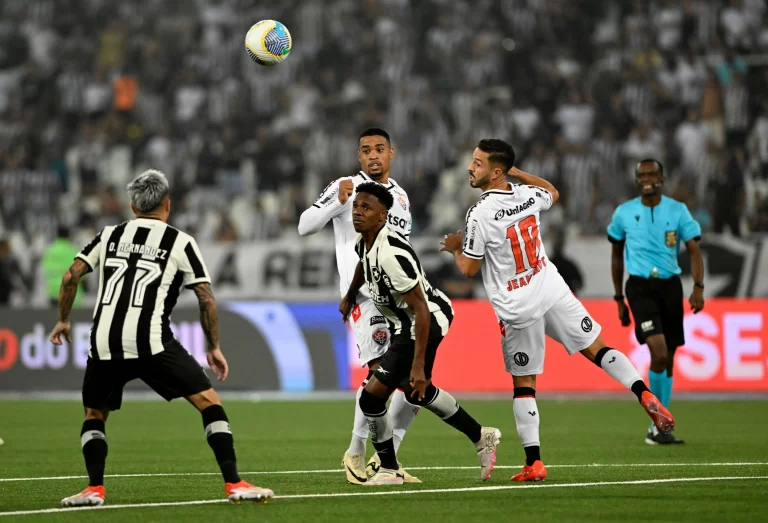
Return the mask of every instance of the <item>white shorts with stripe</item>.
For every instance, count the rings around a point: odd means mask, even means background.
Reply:
[[[537,375],[543,373],[545,352],[545,340],[547,336],[562,344],[570,356],[590,346],[598,338],[602,327],[593,319],[580,301],[573,294],[568,293],[551,307],[539,320],[524,328],[517,329],[502,320],[500,324],[502,335],[502,347],[505,364],[505,370],[515,376]]]
[[[384,316],[371,299],[363,299],[354,306],[350,315],[350,320],[358,349],[360,365],[364,367],[371,361],[382,357],[389,349],[390,335],[388,325]]]

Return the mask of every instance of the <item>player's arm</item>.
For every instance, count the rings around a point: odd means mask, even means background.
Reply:
[[[510,175],[518,179],[522,184],[535,186],[544,189],[549,192],[552,198],[550,205],[555,203],[559,198],[559,193],[553,184],[544,179],[520,170],[516,167],[514,167],[507,173]]]
[[[197,298],[200,312],[200,323],[206,338],[209,352],[219,348],[219,325],[218,306],[209,282],[194,284],[192,288]]]
[[[460,230],[458,234],[459,247],[452,252],[456,264],[460,272],[465,276],[472,279],[480,270],[482,263],[482,258],[478,259],[467,257],[461,250],[462,235]]]
[[[303,212],[300,217],[298,227],[298,231],[301,236],[305,236],[317,233],[331,220],[342,213],[345,205],[354,191],[354,184],[350,178],[338,180],[330,184],[321,194],[314,204]]]
[[[611,272],[614,289],[614,299],[617,303],[619,318],[622,326],[627,326],[631,323],[630,318],[629,310],[625,302],[623,291],[624,265],[624,248],[626,236],[621,217],[620,208],[617,208],[607,229],[607,236],[609,241],[612,245],[611,258]]]
[[[402,296],[407,305],[414,311],[415,330],[415,340],[414,357],[411,369],[411,382],[415,389],[414,394],[419,394],[419,399],[423,399],[423,395],[424,391],[419,391],[417,385],[421,385],[420,380],[424,382],[424,389],[428,385],[424,376],[425,361],[427,340],[429,336],[431,318],[426,299],[422,291],[421,286],[417,284],[413,289],[406,293],[402,294]]]
[[[699,243],[701,239],[701,227],[692,217],[687,207],[683,205],[683,211],[680,222],[680,237],[685,243],[690,258],[691,266],[691,272],[694,282],[694,286],[689,301],[692,310],[696,313],[700,312],[704,306],[704,299],[703,295],[704,283],[704,274],[703,259]]]
[[[362,262],[359,262],[356,267],[354,275],[349,288],[346,294],[342,300],[339,309],[342,315],[344,322],[347,322],[351,311],[356,302],[356,297],[362,286],[365,282]]]
[[[448,234],[441,243],[442,246],[441,251],[445,251],[450,253],[454,256],[454,260],[460,272],[468,278],[473,278],[481,268],[485,252],[485,240],[481,224],[473,214],[473,208],[467,214],[465,226],[466,239],[463,232],[458,230],[456,234]]]
[[[50,341],[56,345],[62,345],[62,334],[67,341],[72,342],[70,332],[71,328],[69,319],[73,304],[77,293],[81,278],[90,271],[90,268],[84,260],[78,257],[63,276],[59,292],[59,297],[58,320],[50,336]]]

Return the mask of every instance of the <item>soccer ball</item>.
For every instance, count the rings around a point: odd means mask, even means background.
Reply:
[[[257,64],[265,66],[271,66],[280,63],[286,59],[290,52],[292,47],[292,38],[287,28],[279,22],[272,20],[262,20],[251,27],[247,33],[245,39],[245,47],[249,55]]]

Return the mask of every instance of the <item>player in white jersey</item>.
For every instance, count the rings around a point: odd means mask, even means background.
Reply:
[[[502,140],[488,139],[479,142],[468,167],[470,185],[483,191],[480,200],[467,212],[465,230],[445,237],[442,250],[452,253],[461,272],[471,278],[481,269],[486,293],[494,308],[500,326],[505,367],[512,376],[514,388],[513,410],[519,435],[526,454],[526,462],[522,471],[511,478],[515,481],[542,481],[547,473],[540,457],[538,408],[535,399],[536,376],[543,372],[545,335],[562,344],[571,355],[579,352],[633,392],[660,431],[669,432],[674,429],[674,417],[650,391],[627,357],[621,352],[606,345],[600,336],[601,327],[571,292],[555,266],[548,260],[541,240],[539,214],[549,209],[559,198],[559,192],[547,181],[514,168],[514,149]],[[508,173],[521,181],[521,185],[510,185],[504,176]]]
[[[339,178],[327,186],[313,205],[302,213],[298,227],[299,235],[306,236],[320,231],[329,221],[333,222],[341,297],[345,296],[355,273],[359,258],[355,251],[356,234],[352,221],[352,201],[351,196],[358,185],[373,181],[385,186],[393,197],[394,204],[388,215],[386,226],[408,238],[411,230],[411,219],[410,206],[407,194],[390,176],[390,164],[395,152],[387,132],[378,128],[370,128],[361,133],[358,144],[358,155],[361,171],[354,176]],[[390,338],[389,325],[370,298],[369,290],[363,286],[358,294],[351,315],[351,323],[359,353],[360,365],[369,369],[368,377],[358,389],[356,398],[352,440],[342,462],[348,481],[354,484],[364,483],[373,472],[378,461],[376,453],[371,459],[366,474],[365,453],[369,429],[358,401],[365,385],[389,347]],[[389,411],[394,431],[395,445],[397,449],[419,409],[407,402],[402,392],[398,390],[392,397]],[[403,470],[406,483],[420,483],[420,481]]]

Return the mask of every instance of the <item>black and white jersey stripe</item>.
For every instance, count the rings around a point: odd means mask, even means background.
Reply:
[[[405,237],[384,226],[379,232],[371,248],[367,250],[363,238],[359,236],[355,249],[363,265],[364,276],[371,298],[388,321],[392,335],[406,334],[415,340],[415,315],[402,296],[420,285],[431,314],[441,328],[444,337],[447,333],[454,314],[450,301],[445,294],[430,285],[427,279],[422,266],[413,248]]]
[[[189,287],[199,283],[210,283],[210,278],[195,240],[190,236],[159,220],[140,218],[114,226],[107,226],[77,255],[93,270],[99,269],[100,281],[90,340],[90,357],[99,360],[133,359],[153,355],[163,351],[166,344],[174,339],[170,326],[170,314],[177,301],[182,285]]]

